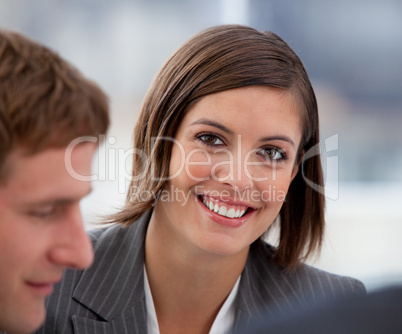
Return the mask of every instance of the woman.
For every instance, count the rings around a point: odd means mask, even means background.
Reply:
[[[134,134],[133,178],[125,208],[113,217],[114,226],[91,234],[95,251],[95,265],[82,272],[70,270],[48,303],[49,314],[44,330],[52,332],[119,333],[228,333],[268,312],[272,315],[303,306],[315,300],[335,298],[344,294],[364,294],[364,286],[356,280],[332,275],[302,264],[302,260],[320,249],[324,228],[324,196],[305,183],[323,185],[321,164],[318,153],[303,162],[304,154],[313,149],[319,141],[318,116],[315,95],[301,61],[285,42],[274,34],[236,25],[224,25],[205,30],[182,45],[163,67],[152,84],[144,102]],[[272,247],[263,241],[263,235],[277,218],[281,227],[278,247]]]

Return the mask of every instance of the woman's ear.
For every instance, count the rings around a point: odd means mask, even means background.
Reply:
[[[293,181],[293,180],[297,174],[298,173],[299,167],[302,162],[305,155],[305,150],[302,150],[302,151],[298,160],[296,160],[293,168],[291,176],[291,180]]]

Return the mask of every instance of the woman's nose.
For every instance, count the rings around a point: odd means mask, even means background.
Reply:
[[[227,163],[220,162],[216,165],[215,172],[213,175],[214,178],[221,183],[229,185],[233,188],[238,191],[244,191],[245,189],[249,189],[253,187],[253,177],[250,172],[248,166],[246,159],[245,161],[245,156],[240,156],[236,154],[233,158],[225,162]]]

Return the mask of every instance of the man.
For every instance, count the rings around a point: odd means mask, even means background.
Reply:
[[[52,51],[14,32],[0,30],[0,332],[15,333],[29,333],[38,328],[45,318],[45,299],[52,291],[53,285],[60,281],[64,268],[69,267],[82,269],[90,265],[93,259],[92,247],[83,227],[79,201],[91,191],[90,182],[85,181],[91,174],[91,164],[99,136],[106,133],[109,123],[108,99],[97,85],[86,79],[74,68]],[[81,137],[86,138],[73,145],[66,151],[71,141]]]

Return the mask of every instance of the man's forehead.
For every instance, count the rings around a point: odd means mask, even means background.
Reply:
[[[20,154],[17,149],[13,149],[7,156],[4,160],[4,161],[0,166],[0,189],[6,186],[11,178],[13,169],[12,167],[15,162],[16,161],[19,154]]]
[[[18,196],[18,200],[31,202],[36,199],[41,202],[68,201],[77,201],[91,192],[91,183],[75,180],[68,172],[65,163],[65,148],[59,149],[47,149],[41,152],[33,154],[26,154],[26,151],[19,149],[14,150],[7,158],[6,166],[7,172],[3,181],[0,185],[0,191],[4,191],[8,192],[10,196]],[[91,166],[90,159],[82,163],[90,170]]]

